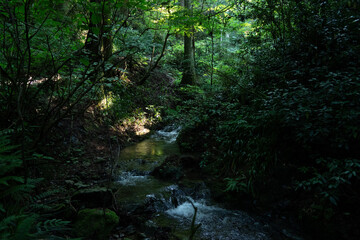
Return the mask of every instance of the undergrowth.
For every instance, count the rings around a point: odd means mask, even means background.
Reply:
[[[69,221],[54,218],[58,209],[58,204],[51,204],[47,199],[57,193],[58,190],[47,191],[39,194],[34,194],[34,190],[36,186],[43,179],[26,179],[20,175],[22,167],[22,161],[16,146],[11,144],[10,138],[12,131],[0,131],[0,218],[0,238],[6,240],[41,239],[69,239],[68,233],[70,232]]]

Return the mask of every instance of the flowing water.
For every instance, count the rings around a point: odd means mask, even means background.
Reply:
[[[149,138],[141,142],[123,149],[120,154],[119,159],[120,171],[117,183],[121,186],[117,193],[118,197],[118,202],[130,209],[137,205],[148,201],[154,196],[167,195],[171,194],[171,182],[161,181],[148,174],[156,167],[160,165],[168,155],[179,154],[179,149],[175,141],[180,129],[179,127],[171,126],[167,126],[163,130],[157,131]]]
[[[274,239],[273,232],[268,224],[258,221],[245,212],[236,210],[229,210],[219,207],[211,201],[210,192],[202,181],[193,181],[193,188],[187,188],[181,187],[173,183],[156,179],[148,174],[156,167],[160,165],[167,156],[180,153],[175,140],[181,128],[174,126],[169,126],[161,130],[155,132],[150,138],[132,146],[125,148],[121,153],[119,158],[121,169],[117,182],[120,187],[117,196],[118,203],[122,205],[129,214],[141,212],[150,212],[153,217],[145,223],[146,226],[155,228],[164,227],[171,228],[172,233],[180,238],[188,238],[194,212],[194,206],[198,209],[195,224],[202,224],[195,236],[195,239],[208,239],[214,240],[218,239],[231,240],[261,240]]]

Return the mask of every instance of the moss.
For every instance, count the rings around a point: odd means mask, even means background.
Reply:
[[[156,218],[152,219],[154,221],[155,225],[159,227],[160,228],[171,228],[171,233],[168,237],[169,240],[179,240],[188,239],[189,237],[189,230],[188,226],[186,226],[179,224],[179,222],[164,214],[159,214]]]
[[[98,240],[108,239],[112,230],[119,222],[119,218],[116,213],[108,209],[105,210],[101,209],[84,209],[79,212],[75,224],[74,229],[77,236],[86,238],[87,239],[91,238],[92,239],[100,239]]]

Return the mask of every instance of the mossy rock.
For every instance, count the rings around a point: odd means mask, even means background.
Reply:
[[[74,226],[74,230],[77,236],[82,237],[86,239],[92,239],[99,240],[108,239],[113,229],[119,222],[119,218],[114,211],[107,209],[106,208],[105,213],[103,209],[84,209],[79,212]]]
[[[180,164],[179,158],[180,157],[176,155],[172,155],[168,157],[167,157],[163,163],[159,166],[154,169],[151,174],[152,175],[157,178],[164,180],[170,181],[174,181],[176,182],[183,178],[184,174],[183,169]]]

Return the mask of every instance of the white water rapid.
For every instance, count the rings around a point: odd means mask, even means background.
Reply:
[[[150,175],[151,171],[162,163],[167,156],[179,154],[179,150],[176,143],[176,139],[182,127],[172,125],[155,132],[150,138],[132,146],[126,148],[121,152],[119,160],[119,165],[121,169],[116,183],[120,186],[117,195],[118,204],[126,210],[129,215],[136,214],[140,212],[150,212],[152,217],[145,223],[145,229],[151,228],[156,230],[162,228],[171,229],[172,233],[179,238],[188,237],[189,231],[193,217],[194,209],[192,202],[197,209],[196,224],[201,224],[200,229],[196,232],[195,239],[208,240],[265,240],[276,239],[271,235],[274,231],[269,225],[255,219],[248,214],[242,211],[225,209],[211,203],[210,191],[206,187],[201,179],[194,182],[189,179],[181,180],[191,182],[190,186],[185,187],[183,185],[157,179]]]

